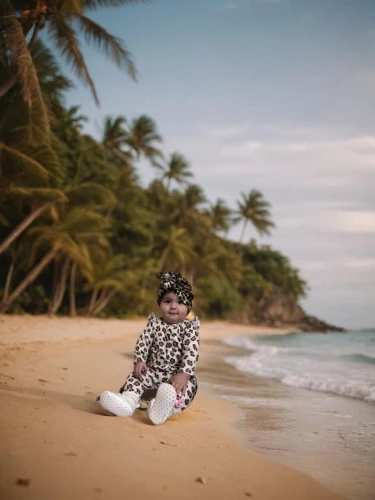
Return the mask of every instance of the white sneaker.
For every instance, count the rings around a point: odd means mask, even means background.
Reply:
[[[135,409],[139,407],[139,402],[140,398],[137,394],[133,392],[127,391],[121,394],[108,391],[104,391],[100,396],[99,402],[104,409],[108,412],[114,415],[124,417],[128,417],[134,414]]]
[[[159,388],[156,395],[155,399],[151,401],[147,411],[151,422],[155,425],[159,425],[163,423],[170,417],[177,413],[180,413],[181,410],[175,408],[177,397],[176,391],[172,385],[166,383],[162,383]]]

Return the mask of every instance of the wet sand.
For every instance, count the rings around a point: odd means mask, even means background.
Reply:
[[[239,410],[236,426],[241,431],[243,440],[249,448],[277,461],[291,466],[310,475],[334,491],[354,500],[375,500],[375,478],[374,474],[375,456],[375,405],[358,400],[315,391],[310,391],[285,385],[275,380],[244,373],[223,361],[225,357],[248,356],[250,351],[211,340],[211,347],[205,361],[200,367],[200,375],[201,387],[217,397],[235,404]]]
[[[246,448],[241,435],[232,423],[239,419],[236,406],[210,397],[201,388],[191,407],[180,415],[169,419],[164,425],[155,427],[149,423],[146,412],[139,411],[130,419],[104,416],[94,399],[103,389],[117,390],[131,368],[134,343],[145,324],[145,319],[124,321],[116,320],[78,319],[19,316],[0,316],[0,383],[1,401],[0,424],[2,438],[0,445],[0,497],[9,500],[26,498],[31,500],[101,498],[173,499],[235,499],[239,498],[304,500],[330,500],[342,498],[306,475],[262,456]],[[246,327],[219,322],[202,325],[202,366],[217,348],[213,340],[230,335],[264,333],[263,327]]]

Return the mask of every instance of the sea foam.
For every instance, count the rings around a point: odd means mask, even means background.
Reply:
[[[310,390],[331,393],[340,396],[355,398],[368,402],[375,402],[375,367],[374,346],[375,332],[368,333],[336,334],[295,334],[283,336],[233,337],[225,339],[226,344],[246,349],[250,353],[240,356],[229,356],[224,360],[240,371],[263,377],[273,378],[286,385]]]

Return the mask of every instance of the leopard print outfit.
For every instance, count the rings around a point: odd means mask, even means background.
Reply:
[[[134,358],[134,362],[145,362],[149,368],[140,381],[132,372],[128,377],[121,392],[132,391],[141,396],[144,390],[158,388],[161,383],[168,382],[172,376],[179,372],[183,372],[190,376],[181,410],[187,408],[194,398],[197,390],[197,383],[195,372],[199,356],[199,319],[197,318],[192,321],[186,319],[178,323],[169,325],[152,313],[149,317],[147,325],[136,343]]]

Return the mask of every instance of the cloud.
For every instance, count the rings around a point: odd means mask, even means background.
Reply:
[[[169,135],[164,141],[174,150],[183,151],[191,163],[196,182],[202,186],[211,202],[221,196],[234,210],[241,191],[246,193],[254,188],[259,189],[272,206],[271,213],[276,225],[271,237],[260,238],[253,228],[248,228],[245,238],[249,239],[255,237],[260,243],[269,244],[289,257],[293,265],[299,269],[302,277],[308,281],[310,287],[307,311],[334,322],[347,325],[346,321],[361,325],[364,304],[369,304],[375,278],[375,208],[373,192],[373,182],[375,171],[375,135],[368,133],[354,134],[346,130],[286,123],[286,125],[250,122],[195,123],[190,134],[182,136]],[[357,311],[355,319],[335,319],[331,312],[337,306],[338,315],[343,308],[342,303],[351,304],[351,310]],[[240,229],[239,225],[230,231],[230,237],[238,240]],[[373,313],[367,309],[365,323]]]
[[[306,271],[309,271],[326,270],[330,268],[330,264],[328,261],[306,260],[293,260],[293,265],[298,268],[303,268],[305,272]]]
[[[292,217],[286,217],[282,218],[280,225],[282,229],[296,229],[304,227],[308,227],[315,232],[325,233],[330,232],[336,232],[357,234],[370,233],[375,233],[375,211],[367,210],[333,210],[321,209],[319,202],[316,202],[314,210],[308,209],[307,211],[302,208],[299,214]]]
[[[352,258],[350,259],[344,260],[342,264],[344,268],[352,269],[358,271],[364,270],[366,272],[371,269],[375,269],[375,258]]]
[[[351,258],[339,258],[322,260],[304,259],[297,259],[292,263],[297,267],[303,268],[306,271],[316,271],[320,270],[337,272],[336,271],[348,270],[355,272],[372,272],[375,268],[375,258],[361,257],[353,257]]]
[[[375,211],[335,211],[337,212],[326,213],[317,218],[318,224],[322,226],[323,230],[344,232],[349,233],[375,233]]]
[[[196,128],[204,135],[212,138],[225,139],[229,139],[237,137],[242,136],[247,133],[247,129],[246,125],[232,125],[216,126],[212,126],[205,124],[201,124],[197,123]]]
[[[247,140],[241,143],[233,143],[226,146],[221,150],[224,155],[239,159],[247,157],[249,151],[262,151],[265,153],[288,153],[299,154],[308,152],[313,153],[328,154],[333,152],[337,155],[346,154],[353,154],[369,155],[369,161],[363,162],[364,166],[375,170],[375,161],[373,157],[375,150],[375,136],[367,135],[365,136],[351,137],[342,139],[330,140],[291,141],[285,140]],[[364,155],[362,159],[366,159]],[[340,168],[340,164],[336,167]],[[256,148],[253,147],[256,143]]]
[[[197,174],[197,179],[204,184],[210,182],[215,178],[215,186],[222,184],[226,191],[233,190],[238,186],[242,189],[247,183],[251,187],[271,190],[277,194],[277,204],[290,203],[290,195],[300,197],[301,190],[318,198],[322,196],[317,193],[325,191],[325,198],[328,199],[328,192],[332,193],[333,199],[339,198],[347,204],[354,195],[357,204],[362,203],[365,209],[370,202],[370,185],[375,172],[375,136],[369,135],[342,137],[332,137],[328,139],[305,137],[301,140],[301,133],[296,131],[298,137],[293,137],[291,133],[283,137],[264,138],[265,130],[258,134],[250,133],[252,126],[230,124],[219,126],[197,125],[196,132],[189,137],[168,138],[167,144],[174,143],[174,149],[185,151]],[[365,192],[361,202],[358,193],[363,187]],[[289,198],[283,201],[282,196]]]

